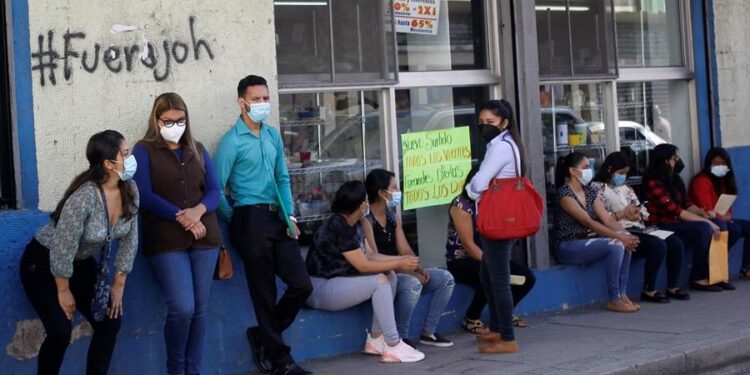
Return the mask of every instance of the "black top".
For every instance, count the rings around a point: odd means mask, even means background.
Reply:
[[[374,237],[379,253],[387,255],[397,256],[399,255],[396,243],[396,232],[397,224],[395,218],[391,212],[392,211],[386,209],[386,224],[384,229],[371,212],[367,217],[373,226]]]
[[[584,238],[592,231],[589,228],[579,222],[572,216],[559,206],[557,218],[554,231],[555,249],[561,242]],[[558,202],[561,202],[564,197],[570,197],[581,206],[591,218],[595,219],[597,218],[594,207],[594,203],[599,193],[597,189],[589,185],[584,187],[584,191],[586,197],[585,208],[583,202],[579,201],[572,189],[566,184],[558,190]]]
[[[352,251],[359,250],[364,252],[363,237],[360,225],[350,226],[342,215],[334,214],[323,223],[314,233],[313,238],[306,261],[306,266],[311,277],[330,278],[360,274],[346,259],[343,254]]]

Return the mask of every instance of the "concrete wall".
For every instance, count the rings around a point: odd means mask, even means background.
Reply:
[[[51,210],[73,176],[87,166],[84,153],[87,140],[91,134],[109,128],[121,131],[133,144],[145,133],[148,116],[155,96],[172,90],[183,96],[189,108],[194,135],[212,150],[239,112],[236,102],[236,85],[240,78],[253,72],[269,79],[272,93],[276,91],[275,39],[272,0],[256,0],[237,2],[165,0],[161,1],[40,0],[28,2],[28,14],[34,108],[33,112],[38,166],[39,209]]]

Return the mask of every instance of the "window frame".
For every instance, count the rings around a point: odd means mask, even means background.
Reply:
[[[13,119],[11,109],[11,100],[9,38],[10,38],[7,18],[9,9],[5,3],[0,3],[0,28],[2,31],[0,38],[0,47],[3,51],[0,57],[0,185],[0,210],[7,209],[15,209],[17,205],[17,199],[13,145]]]

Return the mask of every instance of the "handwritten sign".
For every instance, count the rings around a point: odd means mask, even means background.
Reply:
[[[436,35],[438,30],[440,0],[397,0],[393,2],[393,12],[396,28],[396,32],[403,33],[409,33],[429,35]]]
[[[450,203],[463,189],[465,177],[471,169],[471,152],[469,128],[464,126],[458,128],[403,134],[401,138],[403,159],[402,163],[404,194],[404,209],[407,210]]]

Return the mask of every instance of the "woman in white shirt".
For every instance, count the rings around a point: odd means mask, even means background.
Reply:
[[[644,281],[644,289],[641,295],[641,301],[660,303],[668,303],[671,299],[686,300],[690,298],[688,294],[679,290],[678,286],[684,249],[683,243],[678,236],[670,236],[664,240],[645,233],[646,226],[644,222],[648,217],[648,211],[642,205],[633,189],[626,184],[627,176],[630,170],[630,159],[624,152],[614,152],[608,155],[597,174],[592,185],[600,191],[603,204],[608,212],[617,220],[620,226],[639,238],[640,242],[633,254],[634,260],[640,257],[645,258]],[[655,286],[657,274],[666,257],[667,281],[666,295],[660,293]]]
[[[518,126],[514,121],[512,106],[506,100],[490,100],[482,106],[479,116],[479,126],[487,146],[486,152],[478,171],[466,188],[469,197],[474,200],[480,200],[494,178],[512,178],[522,173],[523,157],[523,149]],[[480,276],[490,308],[490,332],[478,335],[477,339],[488,343],[478,349],[483,353],[514,353],[518,351],[518,345],[515,340],[512,322],[513,316],[513,303],[510,285],[510,255],[512,246],[515,240],[492,240],[482,237],[483,258],[480,267]]]

